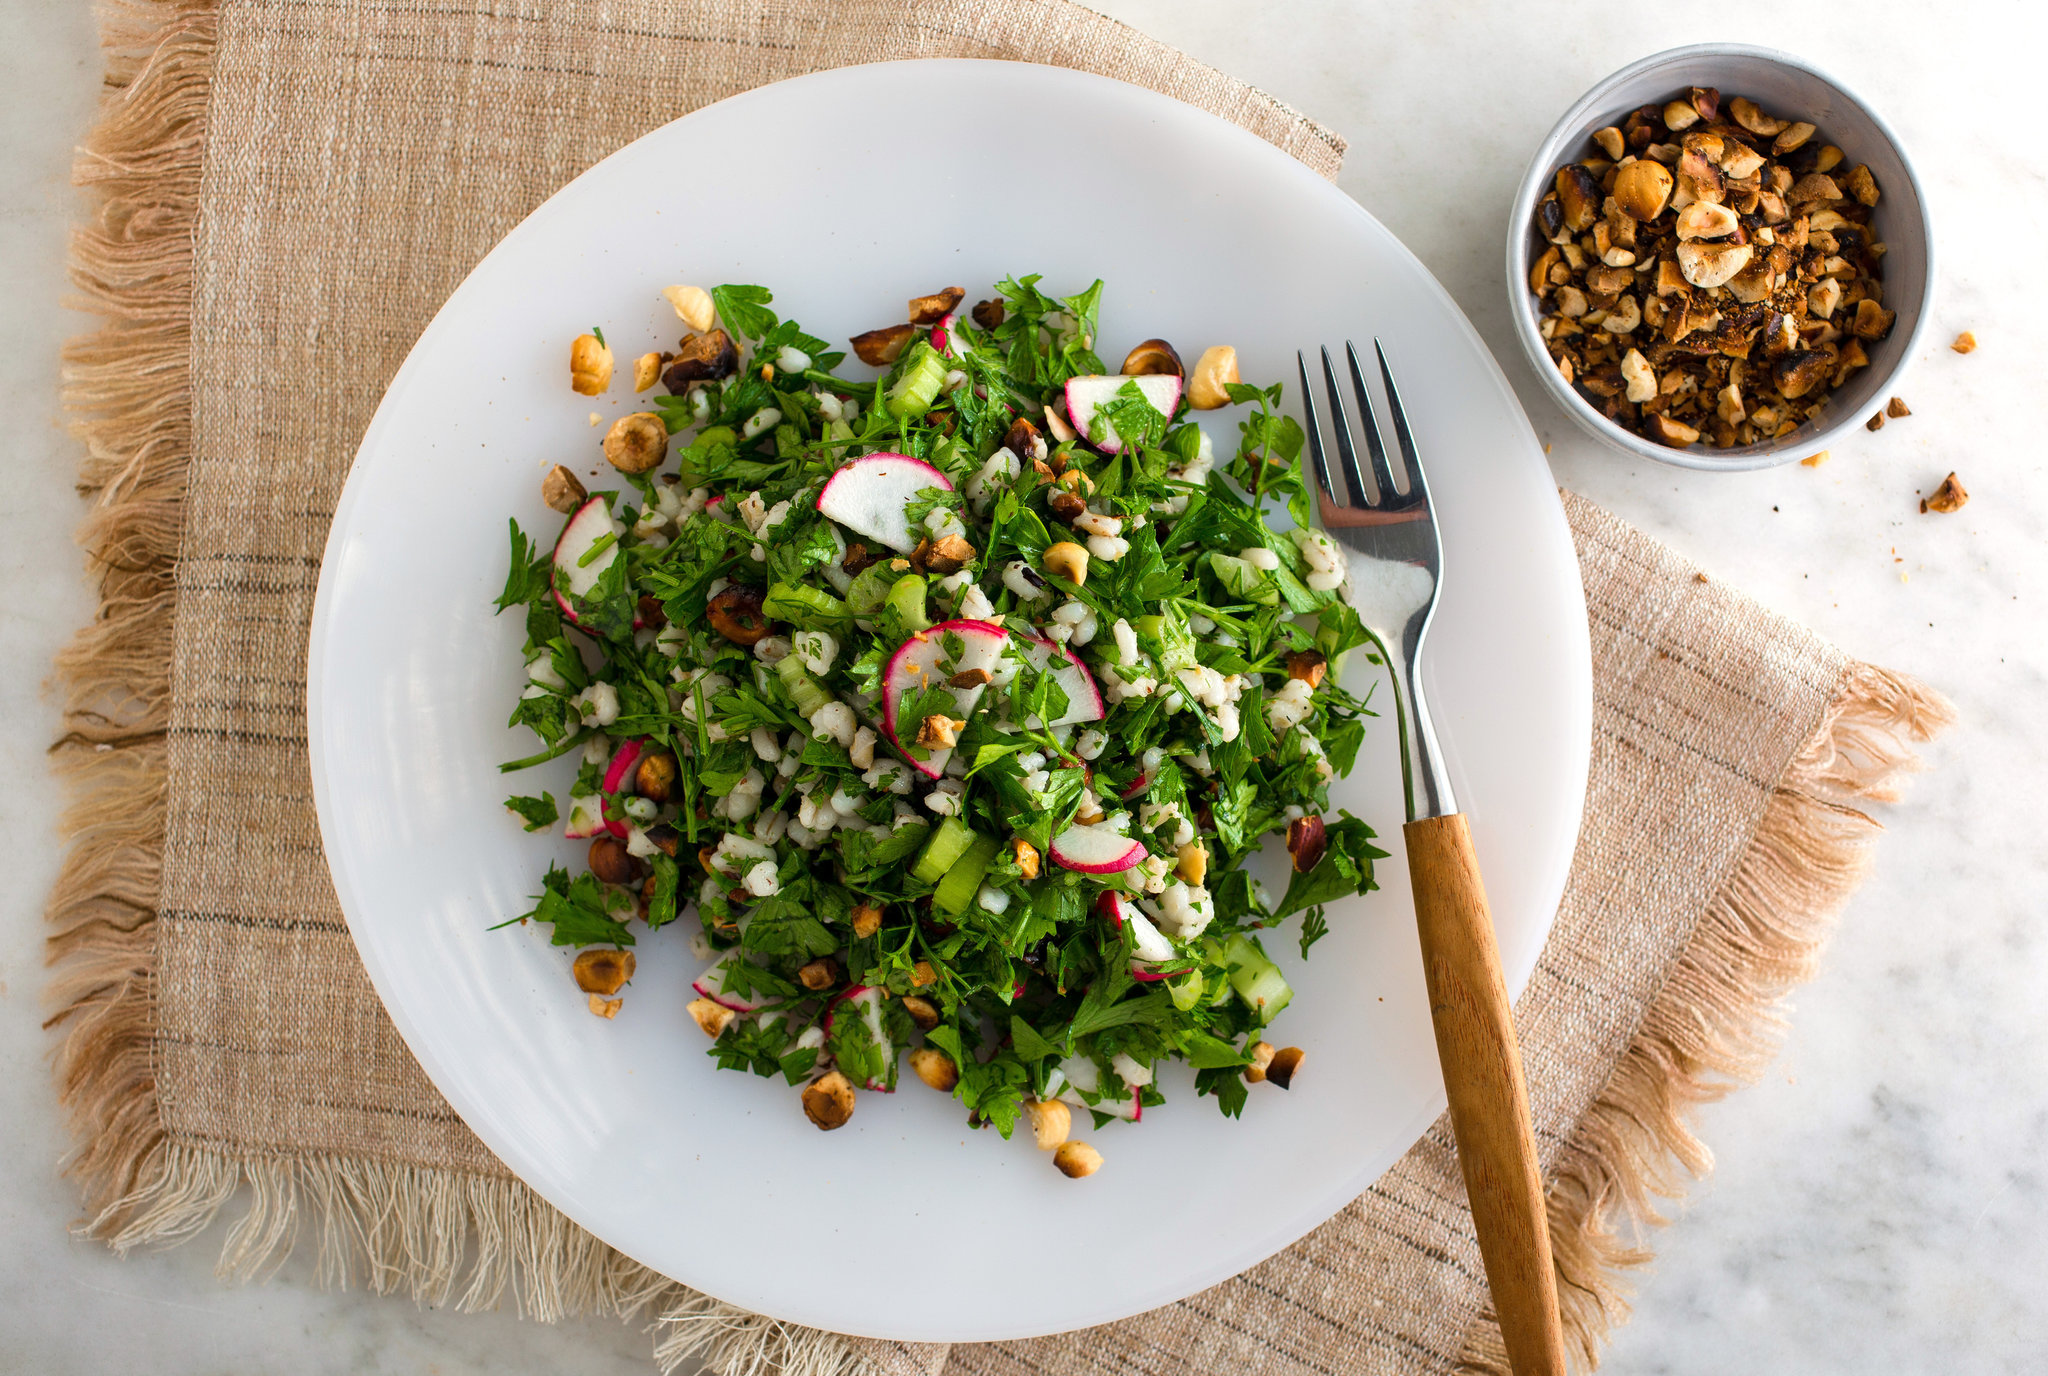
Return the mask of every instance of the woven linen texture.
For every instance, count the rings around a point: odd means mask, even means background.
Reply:
[[[653,1304],[672,1325],[664,1362],[702,1353],[722,1371],[769,1359],[788,1374],[1251,1370],[1300,1373],[1499,1370],[1479,1261],[1446,1126],[1440,1123],[1369,1192],[1290,1250],[1203,1294],[1114,1326],[1028,1342],[953,1347],[866,1342],[752,1320],[668,1285],[579,1232],[507,1174],[442,1101],[403,1047],[361,969],[327,878],[310,796],[305,735],[305,643],[326,529],[363,428],[417,333],[480,256],[546,196],[616,147],[708,101],[807,70],[922,55],[1053,61],[1144,84],[1233,120],[1332,177],[1342,141],[1264,95],[1064,0],[987,3],[416,3],[411,0],[136,0],[111,47],[154,52],[117,60],[117,96],[83,168],[114,200],[74,253],[78,278],[118,323],[73,351],[72,402],[85,421],[106,617],[67,657],[74,737],[115,747],[76,763],[81,794],[141,791],[154,801],[126,832],[86,826],[52,908],[61,995],[76,1015],[61,1074],[85,1135],[78,1163],[116,1245],[178,1237],[204,1224],[246,1182],[257,1197],[229,1240],[227,1262],[246,1272],[278,1260],[311,1215],[329,1273],[463,1303],[494,1302],[519,1264],[518,1302],[537,1315]],[[1884,797],[1906,748],[1943,719],[1940,701],[1771,615],[1590,504],[1566,497],[1591,617],[1596,704],[1587,815],[1559,921],[1518,1010],[1572,1340],[1586,1356],[1621,1309],[1611,1267],[1641,1256],[1610,1230],[1614,1217],[1653,1218],[1652,1196],[1706,1161],[1678,1114],[1762,1054],[1771,999],[1807,971],[1828,918],[1852,886],[1870,822],[1847,804]]]

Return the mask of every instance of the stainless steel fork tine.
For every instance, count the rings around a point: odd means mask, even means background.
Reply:
[[[1314,394],[1306,364],[1305,355],[1298,351],[1297,358],[1302,388],[1302,397],[1306,423],[1306,439],[1322,490],[1333,505],[1344,505],[1333,487],[1321,435],[1320,421],[1313,398]]]
[[[1375,480],[1385,500],[1391,500],[1396,493],[1407,495],[1410,489],[1405,485],[1397,484],[1391,471],[1380,425],[1354,344],[1347,340],[1346,353],[1351,380],[1365,419],[1364,430],[1371,458]]]
[[[1361,507],[1377,507],[1391,492],[1384,488],[1377,488],[1369,495],[1362,476],[1351,434],[1351,423],[1343,399],[1329,350],[1325,347],[1320,351],[1329,400],[1333,409],[1335,437],[1346,483],[1351,493],[1353,505]]]
[[[1396,435],[1408,480],[1408,490],[1414,496],[1426,502],[1428,498],[1427,487],[1420,459],[1388,361],[1379,340],[1375,338],[1374,345],[1386,391]]]

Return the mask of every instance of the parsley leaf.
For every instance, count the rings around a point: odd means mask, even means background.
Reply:
[[[524,796],[513,796],[506,800],[506,807],[524,820],[524,829],[530,832],[552,825],[560,817],[557,805],[551,794],[545,791],[540,798]]]

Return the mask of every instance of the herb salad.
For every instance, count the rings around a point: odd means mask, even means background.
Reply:
[[[1264,943],[1290,938],[1307,958],[1333,901],[1371,889],[1378,850],[1364,821],[1329,811],[1328,784],[1351,769],[1371,713],[1335,671],[1369,637],[1347,602],[1342,551],[1312,527],[1299,424],[1277,411],[1281,390],[1241,383],[1231,348],[1209,348],[1191,369],[1165,340],[1141,342],[1112,374],[1094,350],[1102,283],[1056,298],[1027,275],[970,310],[959,287],[910,301],[907,320],[850,341],[874,380],[840,377],[846,355],[776,314],[764,287],[667,288],[689,330],[676,349],[635,359],[631,384],[653,404],[613,424],[602,447],[622,486],[590,494],[566,467],[548,473],[542,495],[568,518],[548,549],[511,524],[511,567],[499,610],[524,609],[528,679],[513,715],[542,746],[508,772],[570,755],[580,764],[570,795],[510,798],[525,824],[591,840],[583,872],[551,867],[528,921],[578,949],[573,972],[594,1013],[616,1016],[640,940],[678,923],[705,961],[689,1006],[719,1066],[786,1080],[821,1129],[847,1122],[859,1091],[895,1089],[900,1062],[1007,1138],[1020,1122],[1070,1177],[1092,1174],[1102,1158],[1072,1134],[1075,1109],[1101,1127],[1164,1101],[1154,1071],[1178,1058],[1226,1115],[1241,1112],[1251,1083],[1291,1084],[1304,1055],[1263,1035],[1293,996]],[[572,387],[588,396],[610,388],[612,350],[596,330],[572,346]],[[1245,860],[1272,834],[1283,835],[1292,865],[1277,897],[1252,877]],[[1227,463],[1195,414],[1244,407]],[[1263,512],[1277,502],[1296,528],[1276,533]]]

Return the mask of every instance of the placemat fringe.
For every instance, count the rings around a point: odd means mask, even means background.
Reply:
[[[1780,1004],[1790,989],[1809,978],[1839,912],[1862,879],[1879,824],[1857,804],[1895,801],[1899,775],[1920,766],[1912,743],[1926,741],[1955,719],[1951,704],[1923,683],[1870,665],[1857,663],[1846,673],[1822,722],[1779,780],[1750,844],[1714,899],[1601,1094],[1591,1105],[1552,1171],[1547,1210],[1567,1342],[1580,1370],[1593,1370],[1608,1334],[1629,1312],[1625,1271],[1653,1259],[1644,1234],[1667,1221],[1657,1201],[1681,1197],[1688,1183],[1712,1170],[1712,1152],[1692,1131],[1690,1111],[1758,1078],[1775,1054],[1784,1025]],[[1513,1376],[1490,1305],[1469,1330],[1457,1370],[1463,1376]]]
[[[878,1368],[869,1356],[842,1335],[785,1323],[737,1308],[694,1292],[688,1298],[671,1306],[658,1320],[654,1359],[664,1376],[695,1360],[717,1376],[875,1376]]]

